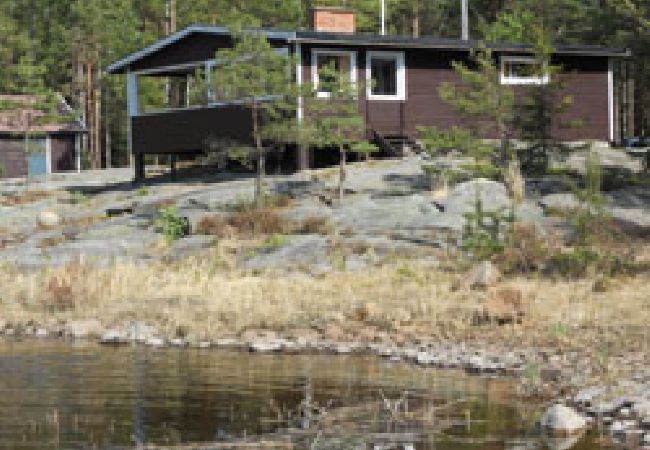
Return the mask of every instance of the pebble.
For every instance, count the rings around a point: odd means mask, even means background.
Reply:
[[[174,347],[184,347],[188,344],[187,343],[184,339],[177,338],[175,338],[170,340],[170,345]]]
[[[165,341],[163,338],[157,337],[150,337],[145,341],[145,345],[152,347],[159,348],[165,346]]]

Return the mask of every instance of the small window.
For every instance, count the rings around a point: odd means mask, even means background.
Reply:
[[[367,65],[368,79],[368,98],[376,100],[405,100],[405,79],[404,54],[400,52],[396,53],[390,52],[369,52]]]
[[[549,76],[546,68],[542,68],[538,62],[533,58],[525,57],[502,57],[501,62],[501,83],[505,85],[545,84],[549,83]]]
[[[312,57],[312,61],[313,83],[319,97],[330,97],[331,93],[331,84],[335,81],[330,74],[324,73],[326,68],[332,68],[342,76],[349,74],[350,83],[356,82],[356,52],[332,50],[313,50]]]

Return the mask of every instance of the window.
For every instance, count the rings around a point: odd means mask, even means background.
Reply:
[[[367,95],[370,100],[405,100],[406,94],[405,57],[404,53],[400,52],[368,52],[367,61]]]
[[[329,97],[331,94],[331,84],[334,80],[324,72],[325,68],[333,67],[335,71],[344,76],[348,73],[351,84],[357,82],[356,59],[356,52],[320,49],[316,49],[312,51],[312,67],[313,83],[319,97]]]
[[[545,84],[549,83],[549,74],[545,68],[541,68],[539,63],[533,58],[529,57],[504,57],[501,58],[501,83],[505,85]]]

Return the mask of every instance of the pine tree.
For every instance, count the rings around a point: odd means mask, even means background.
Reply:
[[[440,86],[439,93],[442,99],[462,114],[472,117],[477,125],[474,131],[475,135],[486,136],[490,130],[496,130],[500,144],[498,153],[494,159],[500,165],[504,165],[515,157],[511,140],[513,136],[514,104],[515,99],[512,87],[504,85],[500,82],[500,70],[490,49],[483,45],[472,51],[471,58],[472,66],[459,62],[454,62],[453,66],[460,79],[461,83],[444,83]]]
[[[346,167],[348,152],[356,150],[365,153],[373,152],[368,147],[354,145],[363,140],[365,132],[365,123],[359,112],[359,86],[355,83],[350,81],[348,76],[336,70],[332,64],[319,69],[319,74],[321,82],[318,91],[327,93],[326,99],[313,89],[305,99],[306,116],[300,125],[301,141],[321,149],[336,149],[339,154],[339,172],[338,198],[341,203],[344,196],[346,176]]]
[[[257,166],[257,174],[255,188],[255,202],[259,208],[263,206],[264,198],[263,188],[265,169],[266,155],[269,149],[264,143],[265,129],[272,127],[290,113],[295,104],[290,98],[293,93],[293,80],[290,69],[291,65],[290,58],[272,47],[265,34],[261,32],[245,31],[233,26],[234,47],[217,51],[216,60],[220,63],[215,72],[212,87],[220,100],[231,101],[236,100],[251,111],[253,143],[252,154]]]

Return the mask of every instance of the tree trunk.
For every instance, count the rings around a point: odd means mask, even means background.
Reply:
[[[412,30],[413,37],[416,38],[420,37],[421,31],[420,33],[421,13],[420,4],[420,0],[415,0],[414,3],[413,17]]]
[[[346,155],[347,157],[346,151],[342,145],[339,150],[340,152],[339,177],[338,196],[339,204],[341,204],[343,200],[344,194],[344,189],[346,177]]]

